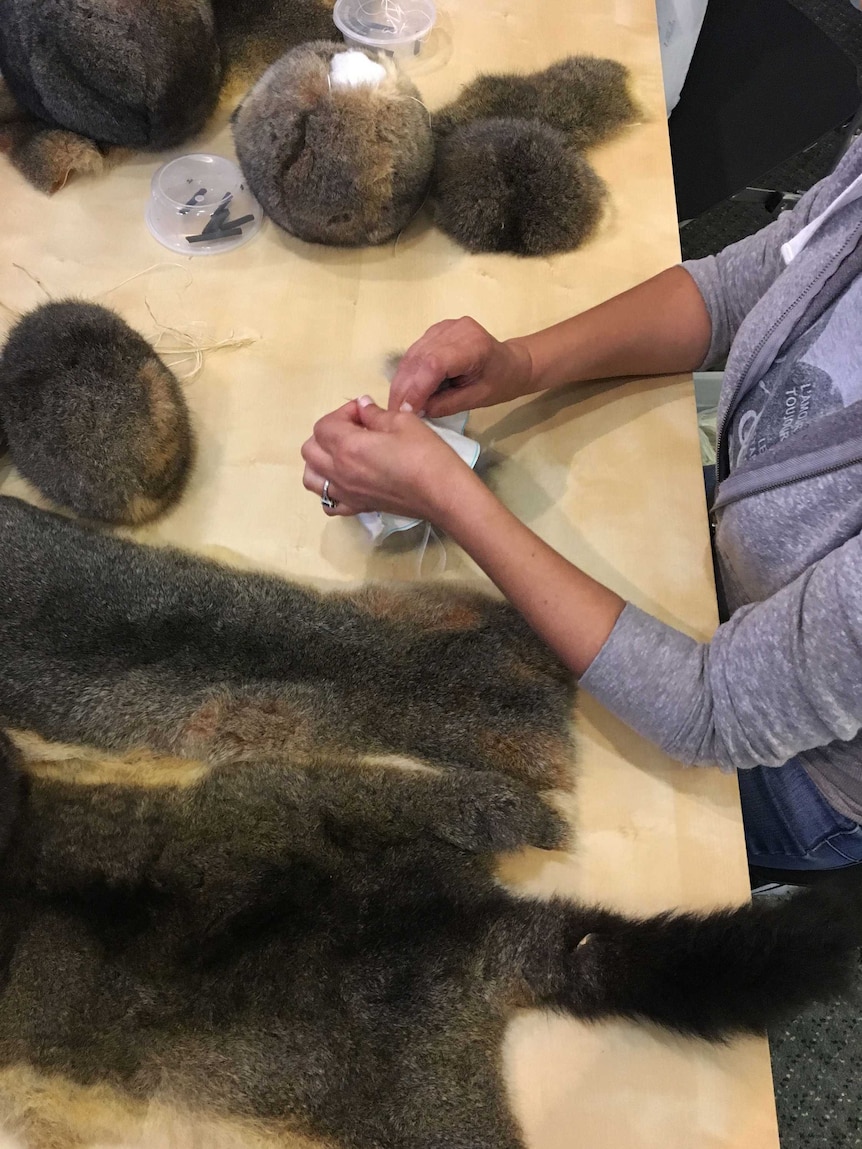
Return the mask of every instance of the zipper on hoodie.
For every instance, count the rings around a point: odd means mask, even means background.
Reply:
[[[840,471],[850,466],[862,464],[862,446],[856,453],[848,459],[821,467],[800,476],[793,476],[768,482],[764,485],[757,486],[755,490],[741,492],[731,496],[720,506],[722,510],[736,502],[755,494],[760,494],[772,491],[788,485],[794,482],[805,481]],[[717,528],[715,505],[718,499],[715,497],[710,515],[710,523],[714,535]]]
[[[737,399],[741,390],[764,347],[790,314],[802,304],[825,278],[834,273],[847,255],[856,245],[862,232],[862,225],[859,225],[829,262],[817,274],[785,309],[767,330],[752,352],[744,370],[740,375],[733,393],[716,431],[716,465],[719,469],[723,445],[723,436],[729,420],[735,409]],[[718,491],[719,482],[717,472],[716,496]]]

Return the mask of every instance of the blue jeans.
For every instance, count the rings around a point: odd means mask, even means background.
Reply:
[[[822,870],[837,869],[862,862],[862,826],[832,808],[812,781],[799,761],[792,759],[780,767],[761,767],[738,771],[748,861],[751,866],[767,869],[802,870]]]
[[[792,758],[787,764],[776,768],[759,767],[738,771],[738,775],[749,865],[757,868],[787,870],[821,870],[836,869],[862,862],[862,826],[832,808],[808,776],[800,762]],[[715,467],[704,467],[704,482],[708,505],[711,505],[715,482]],[[722,621],[728,617],[724,605],[716,566],[720,613]]]

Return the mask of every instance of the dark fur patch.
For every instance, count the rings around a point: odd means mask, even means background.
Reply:
[[[251,188],[269,216],[284,229],[306,241],[341,246],[371,245],[386,242],[404,228],[422,203],[434,161],[434,145],[428,115],[411,80],[388,65],[389,74],[378,88],[331,89],[328,74],[333,55],[346,50],[344,45],[320,42],[303,45],[280,58],[261,78],[233,115],[233,134],[240,163]]]
[[[483,119],[457,128],[439,142],[433,189],[435,220],[446,233],[471,252],[509,252],[525,256],[540,256],[573,249],[585,241],[599,221],[605,192],[604,185],[562,132],[532,119]]]
[[[27,315],[15,326],[0,357],[0,413],[13,462],[24,477],[53,502],[86,518],[114,523],[140,524],[164,512],[182,492],[191,463],[192,439],[187,409],[178,382],[146,341],[113,312],[96,305],[71,301],[47,304]]]
[[[248,88],[261,76],[267,67],[292,48],[311,41],[328,40],[342,42],[332,18],[333,0],[241,0],[213,0],[217,36],[224,65],[226,86]]]
[[[102,143],[145,148],[166,148],[199,130],[215,106],[220,80],[220,65],[212,13],[208,0],[161,0],[157,3],[119,3],[109,0],[0,0],[0,70],[15,97],[29,113],[53,127],[63,128]]]
[[[433,186],[435,218],[442,229],[470,252],[507,252],[528,256],[548,255],[577,248],[589,237],[599,220],[606,192],[603,184],[580,153],[615,133],[640,114],[628,90],[628,71],[615,60],[572,56],[542,71],[526,75],[506,74],[481,76],[467,86],[456,100],[434,114],[437,155]]]

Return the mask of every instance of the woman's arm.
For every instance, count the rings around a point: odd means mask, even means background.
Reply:
[[[726,356],[740,324],[784,269],[780,247],[830,204],[857,172],[857,144],[832,174],[808,191],[792,211],[783,212],[773,223],[715,255],[670,268],[639,285],[576,316],[532,334],[503,341],[496,340],[472,319],[446,320],[431,327],[406,353],[393,379],[388,406],[391,411],[408,410],[435,417],[510,400],[524,394],[590,380],[690,371]]]
[[[320,495],[325,477],[330,479],[329,494],[339,502],[332,514],[347,515],[370,509],[419,516],[443,528],[473,557],[545,641],[576,674],[583,673],[603,645],[624,606],[624,600],[560,556],[507,510],[451,448],[413,415],[383,411],[365,397],[324,418],[315,426],[315,435],[303,447],[306,487]]]
[[[472,484],[459,487],[439,522],[474,559],[566,665],[580,677],[581,687],[673,758],[688,764],[743,768],[781,765],[796,754],[858,736],[862,723],[862,540],[859,536],[819,561],[769,599],[740,609],[704,644],[629,604],[558,555],[512,515],[471,474]]]
[[[674,267],[591,309],[536,333],[500,342],[469,317],[437,323],[409,349],[401,361],[390,389],[389,410],[423,412],[433,418],[480,406],[492,405],[534,392],[588,380],[690,371],[700,364],[710,343],[711,323],[704,300],[690,275],[682,267]]]
[[[694,370],[702,361],[710,341],[711,327],[709,314],[701,294],[691,276],[680,266],[676,266],[582,313],[534,334],[511,340],[529,351],[532,368],[527,392],[558,388],[568,383],[642,375],[674,374]]]
[[[447,492],[432,520],[445,530],[477,563],[567,667],[582,676],[606,642],[626,603],[620,596],[579,569],[546,544],[505,507],[472,472],[465,469],[453,476]]]
[[[688,763],[743,767],[780,764],[795,754],[857,735],[862,725],[862,541],[856,538],[815,564],[770,599],[739,610],[704,644],[639,610],[557,554],[508,511],[444,442],[413,415],[385,412],[364,398],[321,420],[303,451],[307,463],[306,486],[320,494],[323,475],[333,476],[330,492],[343,501],[336,514],[375,509],[420,516],[442,526],[475,560],[589,691],[631,726],[675,758]]]

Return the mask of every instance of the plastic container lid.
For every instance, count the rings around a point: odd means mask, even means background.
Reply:
[[[430,32],[436,20],[436,7],[432,0],[337,0],[333,14],[334,22],[347,41],[366,47],[406,55],[418,53],[422,42]]]
[[[151,197],[146,210],[146,223],[152,235],[165,246],[183,255],[213,255],[233,250],[249,242],[259,231],[263,220],[263,211],[251,193],[241,169],[233,162],[223,157],[202,153],[180,156],[156,170],[151,182]]]

